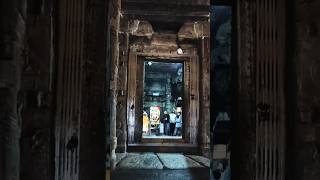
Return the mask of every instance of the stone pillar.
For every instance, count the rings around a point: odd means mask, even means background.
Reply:
[[[237,128],[232,128],[232,148],[231,159],[232,179],[239,177],[243,179],[255,179],[255,161],[256,157],[255,152],[255,135],[256,137],[255,128],[255,100],[253,94],[255,94],[254,84],[255,80],[254,70],[255,56],[255,30],[253,25],[256,20],[256,16],[254,16],[255,6],[250,0],[243,0],[241,1],[237,1],[237,15],[236,13],[238,27],[237,28],[237,52],[239,52],[235,60],[238,68],[234,77],[236,78],[237,92],[236,96],[237,100],[235,107],[236,107],[233,114],[232,126]]]
[[[170,76],[169,74],[165,75],[167,76],[166,91],[166,101],[165,108],[168,113],[172,112],[173,108],[172,110],[171,101],[171,81]]]
[[[288,68],[288,87],[286,91],[287,95],[288,116],[287,121],[288,134],[287,145],[287,162],[286,166],[287,172],[286,179],[298,179],[302,180],[315,179],[320,179],[320,171],[319,167],[320,159],[320,104],[319,97],[320,87],[319,83],[320,71],[319,55],[320,35],[320,15],[319,13],[320,1],[290,1],[287,5],[290,17],[288,31],[288,55],[286,68]]]
[[[200,40],[201,46],[201,57],[202,59],[200,63],[201,68],[200,69],[200,122],[199,126],[201,127],[201,133],[200,144],[201,152],[204,156],[209,157],[210,137],[210,38],[208,37],[204,37]]]
[[[125,153],[127,149],[127,75],[128,61],[129,34],[125,32],[126,33],[123,33],[119,34],[119,42],[120,46],[119,48],[120,52],[119,59],[119,70],[117,80],[118,91],[117,104],[117,116],[116,120],[117,128],[116,132],[117,136],[117,146],[116,151],[120,153]]]
[[[110,127],[111,149],[111,159],[110,163],[111,168],[115,168],[116,156],[115,152],[117,145],[116,128],[116,124],[117,102],[117,79],[118,75],[119,57],[119,36],[118,36],[120,25],[120,19],[121,1],[119,0],[112,0],[110,8],[111,12],[111,23],[110,21],[111,27],[110,41],[111,47],[111,73],[110,94],[110,98],[111,102],[110,107]]]
[[[21,128],[20,116],[17,111],[18,102],[18,93],[20,89],[21,67],[23,60],[23,55],[25,40],[25,31],[26,23],[25,25],[26,13],[26,1],[18,0],[13,0],[11,1],[1,1],[0,6],[1,19],[0,40],[0,177],[4,180],[17,180],[21,178],[19,177],[20,171],[20,148],[19,144]]]

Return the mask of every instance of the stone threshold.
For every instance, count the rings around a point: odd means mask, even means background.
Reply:
[[[195,155],[185,155],[181,153],[159,153],[147,152],[145,153],[129,153],[125,154],[121,153],[117,154],[117,159],[119,159],[116,169],[156,169],[160,170],[165,169],[182,169],[205,168],[209,168],[210,164],[210,160],[206,157]]]
[[[142,143],[138,144],[128,144],[127,152],[147,152],[166,153],[174,153],[193,154],[198,154],[199,148],[198,150],[198,145],[182,143]]]

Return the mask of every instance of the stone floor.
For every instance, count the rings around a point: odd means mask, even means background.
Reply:
[[[180,153],[150,153],[146,152],[148,153],[126,153],[128,154],[118,153],[117,156],[117,168],[120,169],[179,169],[198,168],[202,168],[209,167],[210,165],[210,160],[207,158],[201,156],[193,155],[184,155]]]
[[[128,153],[126,154],[117,154],[117,163],[116,170],[111,172],[111,179],[122,180],[130,179],[130,180],[134,177],[135,180],[200,180],[205,180],[210,179],[210,169],[209,171],[210,160],[204,157],[195,155],[186,155],[179,153]]]

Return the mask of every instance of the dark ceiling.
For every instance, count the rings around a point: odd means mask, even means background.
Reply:
[[[172,75],[176,75],[177,72],[179,68],[180,68],[184,65],[181,63],[170,63],[158,62],[146,61],[145,64],[145,70],[146,74],[152,74],[156,76],[154,77],[148,77],[151,78],[164,78],[166,73],[170,73]],[[150,64],[149,66],[148,62],[152,62],[151,66]],[[163,76],[163,77],[160,76],[164,75]]]
[[[152,25],[153,29],[155,32],[166,31],[172,31],[176,33],[177,33],[183,24],[184,23],[178,22],[170,22],[154,21],[150,21],[151,25]]]
[[[209,21],[209,14],[210,0],[124,0],[122,3],[122,14],[127,17],[133,19],[146,20],[151,22],[156,31],[161,30],[170,30],[177,31],[178,27],[181,27],[185,22],[198,21]]]

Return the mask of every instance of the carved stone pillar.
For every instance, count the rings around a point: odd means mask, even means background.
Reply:
[[[115,152],[117,145],[116,128],[116,124],[117,102],[117,79],[118,75],[119,57],[119,36],[118,36],[120,25],[120,19],[121,1],[119,0],[112,0],[111,3],[111,34],[110,38],[111,44],[111,73],[110,94],[111,103],[110,106],[110,126],[111,148],[111,160],[110,164],[111,168],[115,168],[116,156]]]
[[[168,113],[172,112],[173,108],[172,110],[171,101],[171,96],[172,98],[171,93],[171,82],[170,78],[171,78],[169,74],[167,74],[167,78],[166,89],[166,102],[165,107],[166,105],[166,110]]]
[[[127,95],[127,70],[128,66],[129,40],[129,34],[125,32],[126,33],[123,33],[119,34],[119,42],[120,46],[119,48],[120,52],[119,59],[119,68],[117,80],[118,91],[117,104],[117,122],[116,120],[117,127],[116,131],[117,137],[117,144],[116,151],[120,153],[125,153],[127,149]]]
[[[201,131],[200,137],[201,135],[201,141],[200,146],[202,154],[208,157],[209,157],[210,143],[210,100],[209,102],[210,96],[210,39],[209,37],[205,37],[200,39],[201,45],[201,57],[202,59],[200,64],[201,68],[200,73],[200,121]]]

